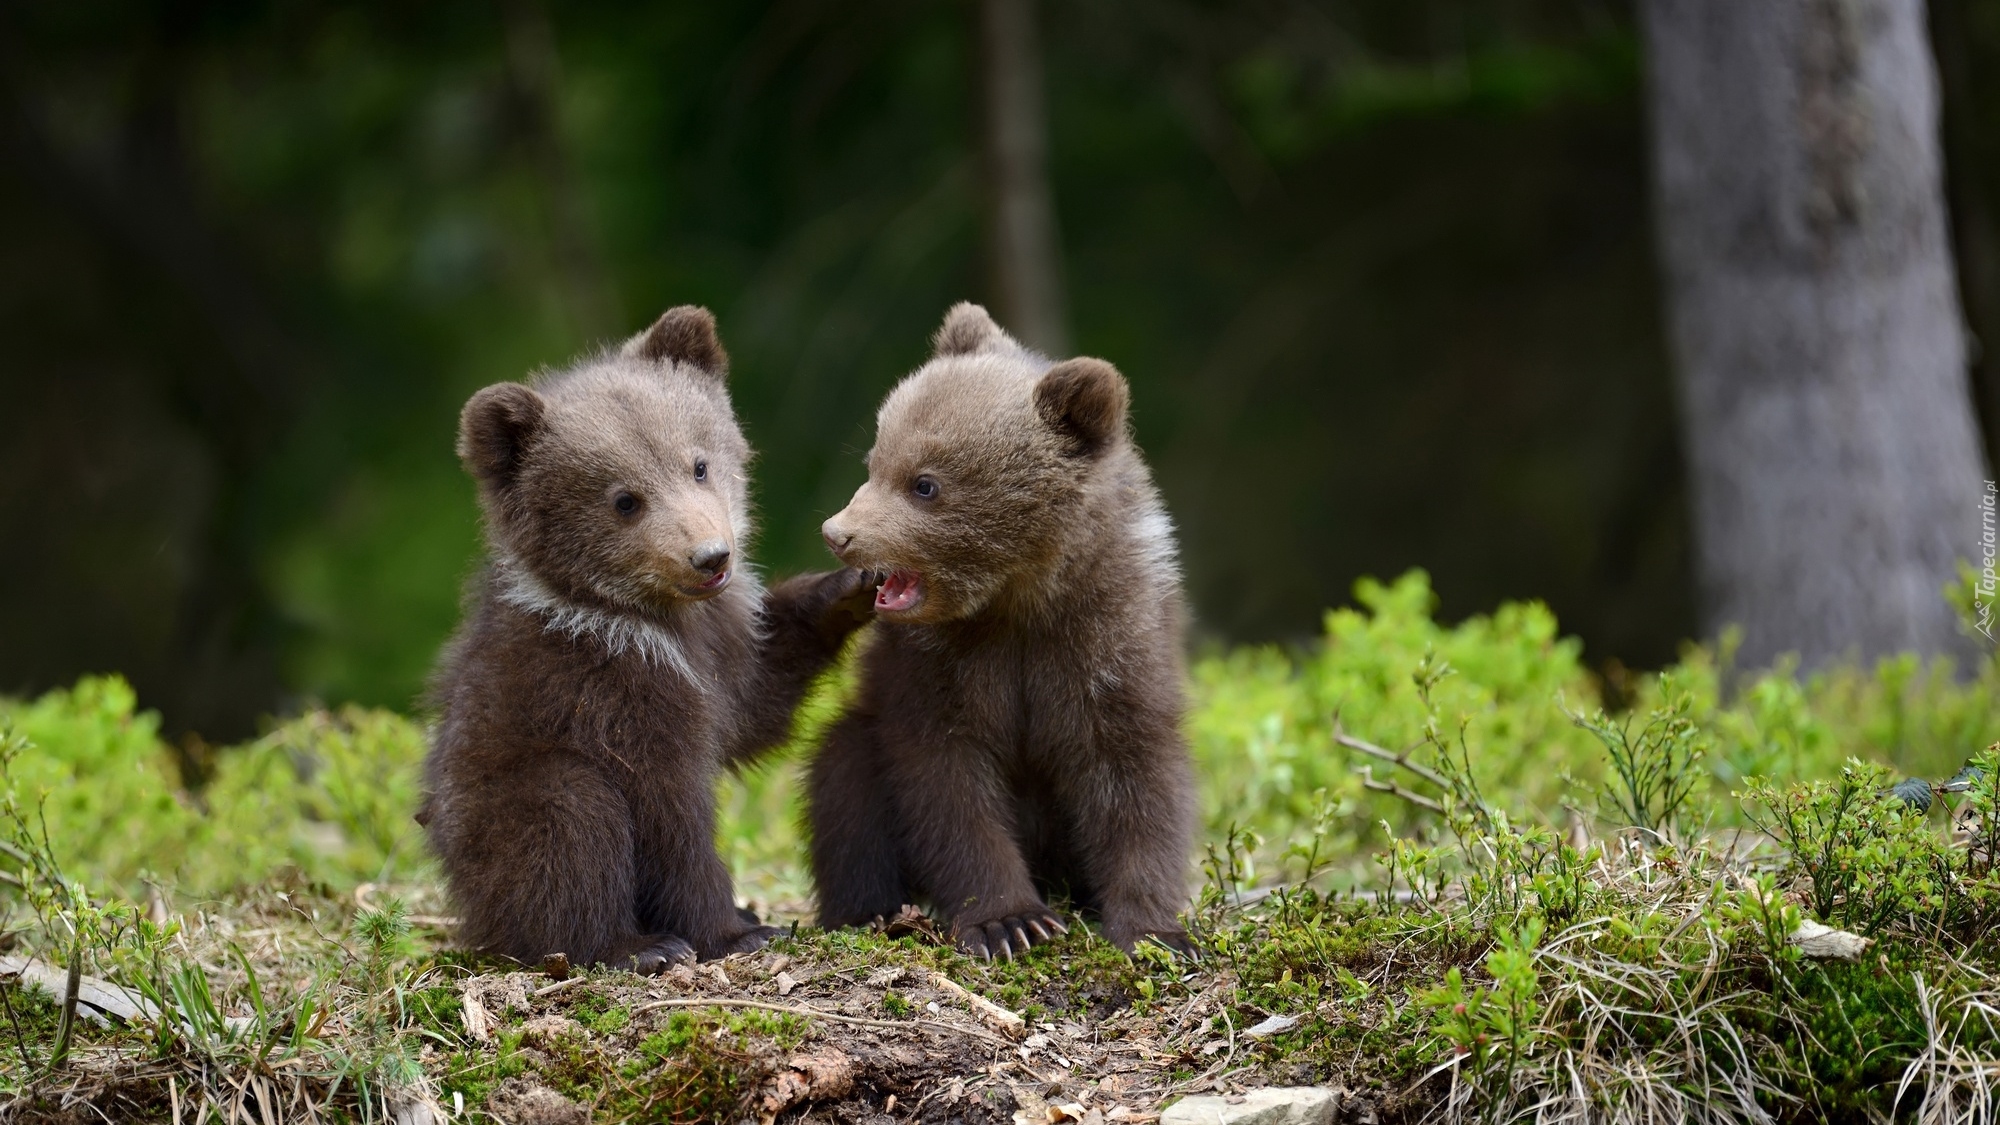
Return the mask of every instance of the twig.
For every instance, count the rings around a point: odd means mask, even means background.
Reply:
[[[757,1007],[766,1011],[781,1011],[790,1015],[809,1015],[815,1019],[829,1019],[835,1023],[851,1023],[856,1027],[885,1027],[891,1031],[907,1031],[912,1027],[938,1027],[1008,1047],[1013,1045],[989,1031],[928,1019],[916,1019],[903,1023],[889,1019],[863,1019],[857,1015],[841,1015],[798,1005],[775,1005],[766,1001],[736,1001],[719,997],[693,997],[689,999],[643,1003],[631,1011],[633,1015],[661,1007]]]
[[[65,1060],[71,1041],[81,983],[82,967],[82,944],[80,939],[71,954],[63,1003],[57,1034],[57,1039],[50,1061],[51,1068],[60,1066]]]
[[[1413,804],[1441,815],[1445,812],[1441,803],[1391,782],[1377,781],[1368,767],[1364,766],[1360,770],[1364,787],[1370,790],[1387,793]]]
[[[1447,791],[1451,788],[1446,778],[1437,772],[1410,760],[1408,750],[1401,753],[1396,753],[1348,734],[1340,727],[1336,717],[1334,739],[1338,744],[1399,766]]]
[[[589,978],[579,975],[536,989],[530,995],[537,998],[547,996],[582,983]]]
[[[940,972],[933,971],[931,975],[935,985],[964,1002],[978,1015],[990,1022],[998,1024],[1004,1032],[1015,1037],[1025,1033],[1026,1023],[1022,1016],[984,997],[972,992]]]

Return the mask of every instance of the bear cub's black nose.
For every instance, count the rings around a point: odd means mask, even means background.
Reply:
[[[731,555],[730,547],[718,540],[713,540],[697,546],[688,560],[694,569],[711,575],[718,574],[727,568]]]

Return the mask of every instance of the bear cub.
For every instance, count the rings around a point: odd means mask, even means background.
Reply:
[[[736,423],[724,381],[727,359],[706,309],[679,306],[624,345],[527,384],[502,382],[473,395],[462,414],[457,453],[478,485],[491,559],[471,591],[468,617],[446,651],[433,690],[439,717],[427,761],[424,821],[470,945],[532,963],[559,951],[578,964],[604,963],[649,972],[691,957],[712,958],[758,947],[776,932],[735,907],[729,873],[714,849],[713,786],[720,770],[782,740],[804,689],[870,614],[871,583],[854,570],[796,577],[765,591],[742,555],[750,531],[746,468],[751,452]]]
[[[848,565],[887,574],[874,603],[877,625],[863,654],[857,699],[827,734],[809,769],[808,819],[822,925],[856,925],[924,899],[947,918],[960,945],[976,955],[1009,957],[1064,929],[1042,895],[1059,890],[1100,918],[1105,936],[1127,952],[1146,938],[1192,953],[1179,921],[1193,818],[1192,770],[1181,730],[1183,601],[1171,525],[1127,425],[1128,387],[1111,363],[1085,357],[1056,363],[1015,343],[978,305],[959,304],[936,333],[933,359],[898,384],[881,407],[865,485],[822,529],[831,550]]]

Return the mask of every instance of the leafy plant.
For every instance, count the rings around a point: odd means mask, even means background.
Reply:
[[[1650,711],[1635,732],[1632,717],[1614,720],[1602,710],[1569,715],[1573,723],[1591,733],[1604,747],[1610,768],[1602,799],[1607,818],[1663,839],[1686,834],[1692,826],[1684,823],[1692,799],[1711,783],[1703,769],[1712,739],[1691,717],[1692,697],[1672,684],[1671,674],[1661,677],[1660,691],[1669,702]]]

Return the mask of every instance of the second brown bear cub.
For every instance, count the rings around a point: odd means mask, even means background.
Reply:
[[[621,347],[530,385],[503,383],[477,393],[463,411],[458,453],[478,483],[492,556],[466,621],[448,651],[434,691],[441,713],[427,762],[425,821],[470,945],[532,962],[559,951],[578,963],[606,962],[647,972],[690,956],[715,957],[759,946],[775,932],[736,910],[728,871],[714,849],[713,787],[720,769],[784,738],[799,696],[869,615],[870,584],[854,571],[801,576],[764,591],[741,557],[749,527],[745,444],[723,383],[727,361],[707,310],[681,306]]]
[[[1101,917],[1105,937],[1127,951],[1144,938],[1189,950],[1179,921],[1193,812],[1191,769],[1182,732],[1182,599],[1170,525],[1144,462],[1127,433],[1128,388],[1111,364],[1087,358],[1054,363],[1016,344],[976,305],[955,306],[936,335],[934,357],[893,391],[880,410],[867,482],[822,531],[842,562],[889,574],[877,593],[877,633],[864,653],[858,699],[828,734],[811,767],[808,814],[823,925],[859,924],[924,898],[947,917],[961,945],[979,956],[1009,956],[1063,928],[1042,895],[1058,888]]]

